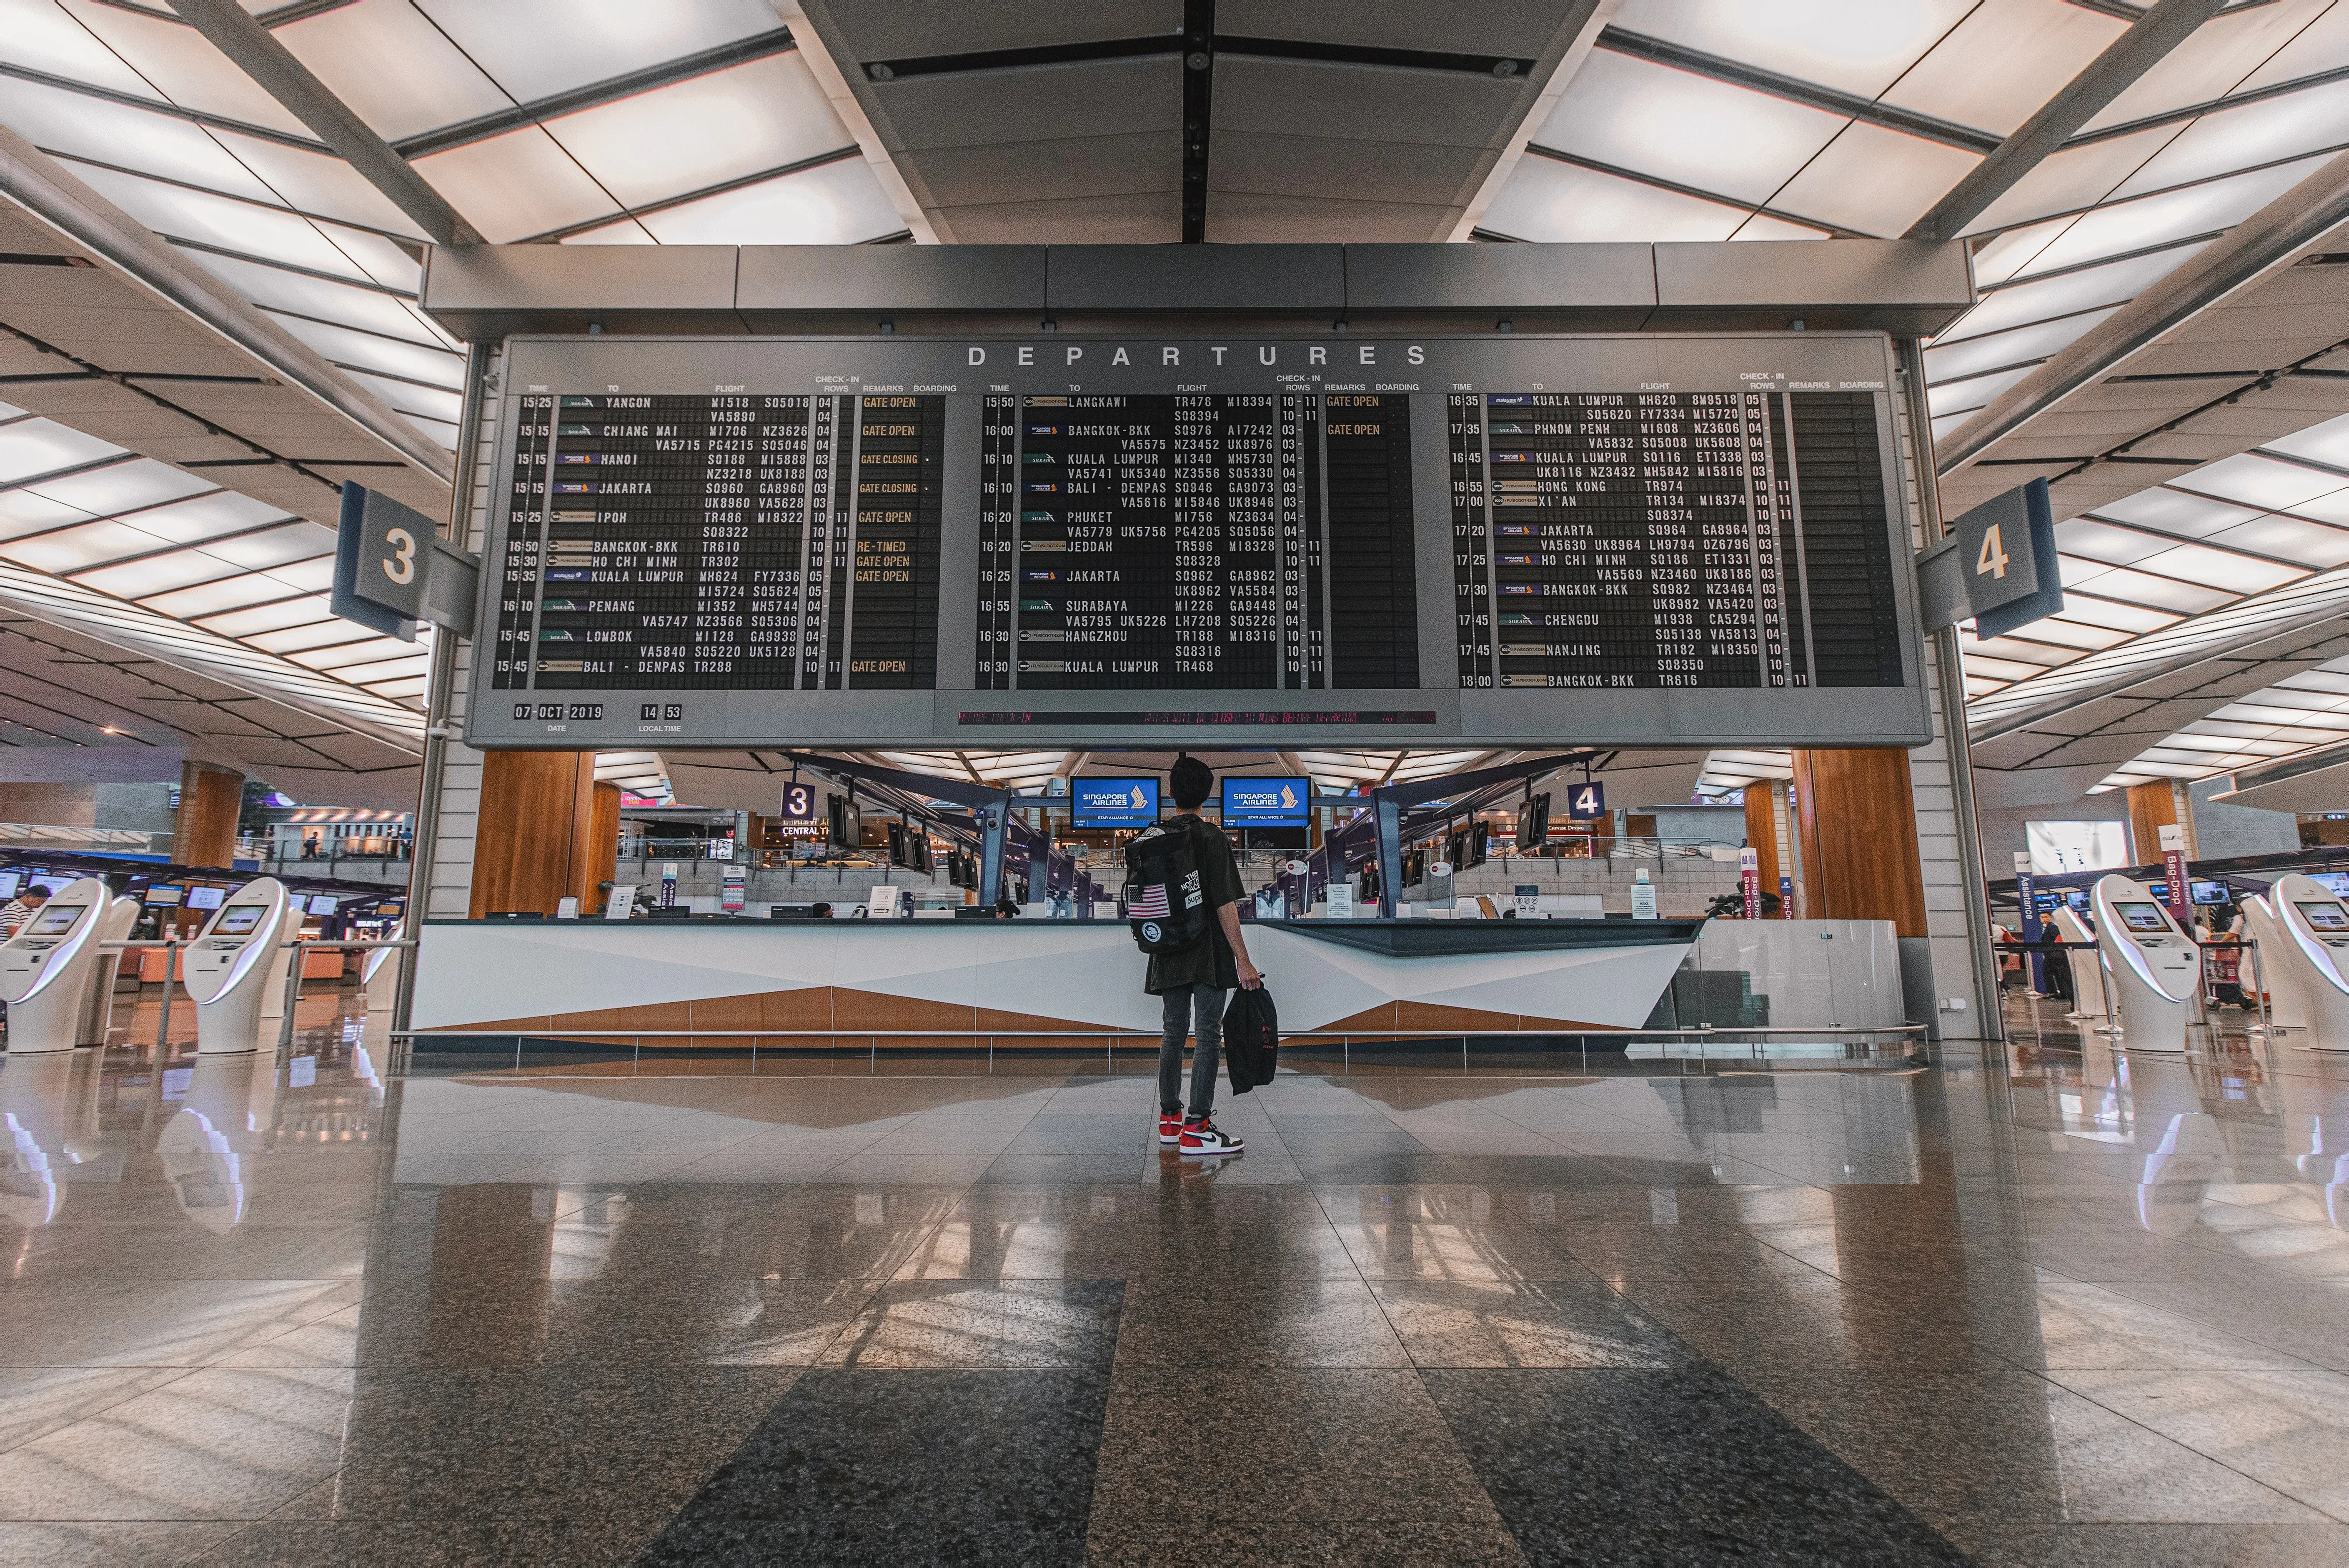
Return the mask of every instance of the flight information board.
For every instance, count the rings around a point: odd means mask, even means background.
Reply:
[[[1261,395],[1027,396],[988,399],[988,464],[1010,492],[987,520],[981,552],[1011,571],[1009,607],[982,625],[978,686],[987,689],[1215,688],[1226,691],[1417,686],[1408,395],[1286,393]]]
[[[1457,670],[1463,686],[1604,688],[1899,686],[1904,676],[1873,393],[1806,391],[1454,394],[1447,398],[1453,484]]]
[[[1885,338],[1823,333],[1725,337],[1131,340],[516,338],[509,343],[492,498],[471,738],[482,745],[1103,744],[1209,740],[1537,743],[1913,744],[1928,734]]]

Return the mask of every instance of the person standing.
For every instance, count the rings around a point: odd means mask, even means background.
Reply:
[[[37,885],[28,885],[4,906],[0,906],[0,940],[5,940],[16,934],[47,902],[49,896],[48,891]]]
[[[1164,1028],[1159,1063],[1159,1143],[1177,1146],[1185,1157],[1237,1152],[1244,1143],[1213,1125],[1212,1111],[1220,1052],[1220,1026],[1226,997],[1234,987],[1257,988],[1263,978],[1248,957],[1238,917],[1238,902],[1244,892],[1235,853],[1225,832],[1197,814],[1216,785],[1212,772],[1195,758],[1180,757],[1168,777],[1177,811],[1165,829],[1188,834],[1209,916],[1206,938],[1181,951],[1153,953],[1149,962],[1144,992],[1162,998]],[[1187,1116],[1181,1097],[1182,1059],[1186,1033],[1196,1037]]]

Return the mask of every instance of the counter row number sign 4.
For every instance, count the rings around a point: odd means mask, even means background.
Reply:
[[[1972,619],[1982,638],[2002,635],[2063,609],[2063,590],[2058,571],[2051,500],[2044,480],[2035,480],[1975,507],[1951,522],[1946,538],[1918,556],[1919,586],[1926,626],[1930,631]]]

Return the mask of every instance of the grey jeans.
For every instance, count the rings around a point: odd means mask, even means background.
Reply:
[[[1220,1026],[1227,992],[1205,984],[1168,990],[1162,997],[1164,1031],[1158,1069],[1159,1096],[1162,1110],[1169,1115],[1182,1109],[1181,1086],[1182,1061],[1186,1034],[1195,1034],[1190,1110],[1191,1116],[1203,1118],[1211,1114],[1220,1055]]]

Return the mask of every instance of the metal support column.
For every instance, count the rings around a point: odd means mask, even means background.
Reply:
[[[411,845],[410,879],[404,925],[409,934],[418,934],[425,915],[438,841],[443,771],[447,761],[459,633],[436,626],[431,652],[419,798]],[[488,401],[491,353],[489,346],[476,342],[468,346],[448,541],[465,546],[479,445]],[[396,1032],[409,1029],[419,947],[402,956],[395,992],[392,1027]],[[502,580],[503,562],[483,562],[482,592],[494,596]]]
[[[1402,863],[1400,826],[1402,806],[1399,800],[1375,794],[1372,800],[1376,835],[1376,853],[1380,877],[1380,913],[1382,918],[1394,918],[1398,911]]]
[[[1935,634],[1938,673],[1938,712],[1951,781],[1975,1006],[1982,1012],[1976,1037],[1991,1040],[2002,1037],[2002,1022],[1980,839],[1966,717],[1961,652],[1957,629],[1952,625]],[[1940,539],[1947,531],[1939,500],[1921,340],[1903,339],[1898,350],[1905,384],[1904,399],[1914,454],[1923,532],[1929,541]]]

